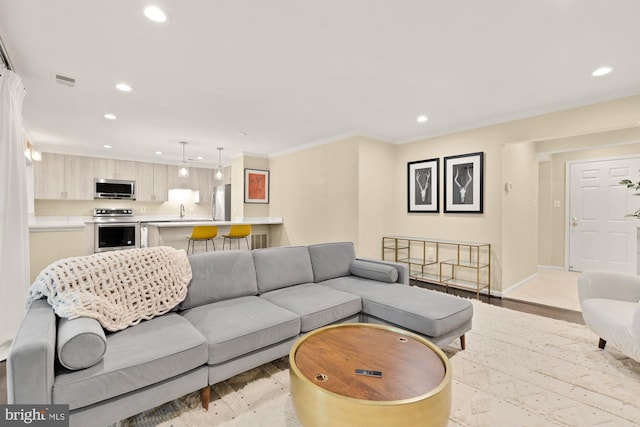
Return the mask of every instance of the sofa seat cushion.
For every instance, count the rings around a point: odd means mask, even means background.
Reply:
[[[209,304],[185,311],[182,315],[198,328],[206,338],[208,342],[208,365],[215,365],[294,337],[300,333],[300,320],[298,315],[258,297],[248,296]]]
[[[70,371],[60,367],[53,386],[53,404],[69,404],[70,411],[145,387],[187,372],[199,366],[205,365],[207,360],[207,343],[205,337],[188,321],[175,313],[169,313],[107,335],[107,348],[102,360],[87,369]]]
[[[299,315],[301,320],[301,332],[306,332],[350,317],[360,312],[362,308],[361,298],[359,296],[314,283],[309,283],[276,290],[261,295],[260,297]]]
[[[321,283],[336,289],[356,294],[362,298],[362,312],[417,332],[429,337],[437,337],[450,331],[470,320],[473,315],[473,308],[471,302],[465,299],[442,293],[411,286],[378,282],[352,276],[328,280]]]

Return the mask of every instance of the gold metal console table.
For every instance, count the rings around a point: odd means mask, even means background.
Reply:
[[[408,264],[410,277],[416,280],[443,285],[447,288],[452,287],[476,292],[476,297],[480,299],[480,292],[485,289],[490,297],[491,275],[491,245],[487,243],[468,242],[425,238],[398,236],[382,237],[382,259]]]

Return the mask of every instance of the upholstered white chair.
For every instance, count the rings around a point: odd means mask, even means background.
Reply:
[[[604,349],[607,342],[612,344],[627,356],[640,362],[640,277],[633,275],[600,271],[583,272],[578,279],[578,294],[585,323],[600,337],[599,348]]]

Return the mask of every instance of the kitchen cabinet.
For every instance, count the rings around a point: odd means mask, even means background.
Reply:
[[[161,201],[163,202],[168,200],[168,165],[142,162],[138,164],[138,171],[136,182],[136,199],[139,201]]]
[[[199,191],[199,172],[200,168],[189,167],[189,176],[185,178],[178,176],[178,165],[168,165],[168,189],[189,189],[195,191]]]
[[[223,173],[220,179],[216,178],[217,169],[199,169],[198,173],[199,179],[199,203],[205,203],[210,204],[213,192],[215,187],[227,184],[231,184],[230,167],[221,169]]]
[[[212,199],[212,193],[215,186],[219,185],[215,175],[217,170],[213,169],[209,169],[199,168],[198,172],[199,184],[198,188],[199,196],[199,203],[204,204],[210,204]]]
[[[230,168],[225,168],[222,180],[215,178],[216,169],[190,167],[189,178],[179,178],[177,165],[171,165],[68,155],[43,153],[42,161],[34,163],[34,189],[35,199],[64,200],[93,200],[94,192],[94,179],[109,179],[132,180],[136,182],[136,200],[164,202],[168,200],[168,189],[188,189],[199,192],[199,203],[211,204],[211,194],[214,187],[230,181]]]
[[[101,179],[135,180],[138,178],[138,162],[132,161],[120,160],[101,158],[93,158],[93,170],[94,178]]]
[[[34,195],[35,199],[67,200],[93,200],[93,165],[91,158],[58,154],[46,153],[42,153],[42,161],[38,162],[34,162]]]

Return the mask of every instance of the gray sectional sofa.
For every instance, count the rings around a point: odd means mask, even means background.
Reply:
[[[251,251],[208,252],[189,256],[193,275],[186,298],[173,311],[115,333],[104,332],[96,320],[85,318],[70,320],[57,318],[45,299],[37,300],[30,306],[14,341],[7,363],[8,403],[49,404],[69,404],[71,425],[94,426],[112,423],[200,389],[204,408],[208,406],[210,386],[252,368],[287,355],[294,341],[305,333],[328,324],[344,322],[368,322],[393,325],[416,332],[442,347],[458,338],[464,349],[464,333],[471,329],[473,310],[470,301],[437,292],[411,287],[406,266],[387,262],[357,259],[352,243],[330,243],[308,246],[271,248]]]

